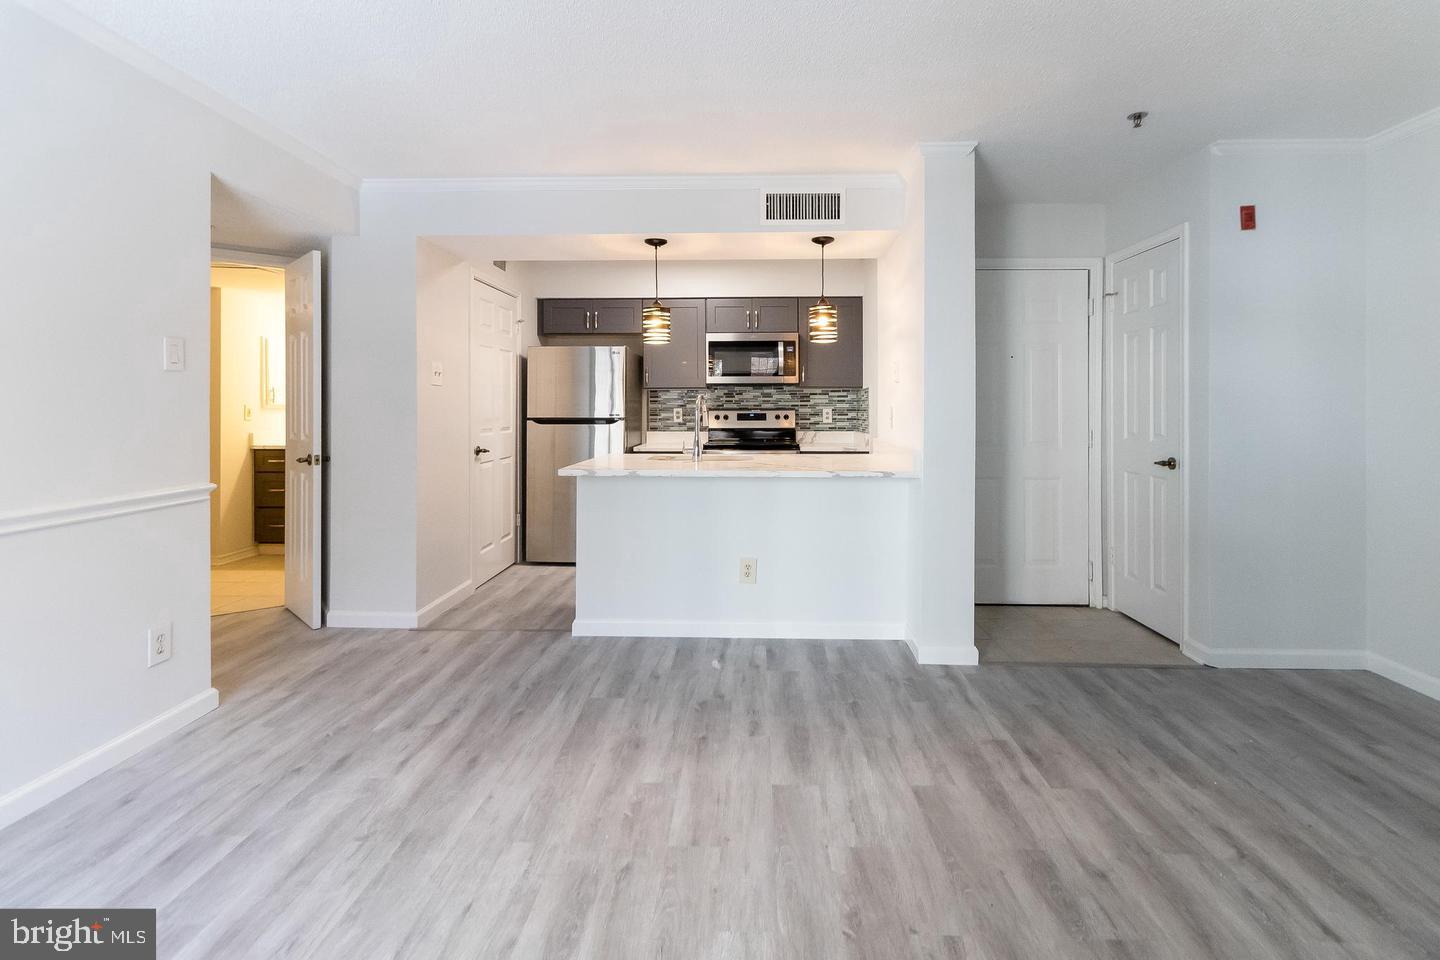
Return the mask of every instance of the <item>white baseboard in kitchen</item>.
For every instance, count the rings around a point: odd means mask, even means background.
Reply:
[[[900,640],[906,635],[904,622],[794,621],[631,620],[576,620],[572,624],[572,635],[576,637],[685,637],[708,638],[862,640]]]
[[[946,645],[924,644],[906,636],[905,643],[919,665],[972,666],[979,664],[978,649],[973,645]]]

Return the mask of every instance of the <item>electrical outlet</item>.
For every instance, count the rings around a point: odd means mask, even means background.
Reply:
[[[173,623],[168,621],[162,621],[151,626],[147,632],[147,666],[152,667],[170,659],[173,651]]]
[[[684,408],[672,408],[672,422],[677,423],[684,423]]]
[[[243,405],[243,420],[248,422],[253,420],[253,409],[249,404]]]
[[[431,363],[430,381],[431,385],[439,386],[443,385],[444,379],[443,365],[441,361],[435,360]]]
[[[827,407],[821,409],[821,417],[822,423],[829,424],[833,423],[833,408]]]
[[[740,582],[743,584],[755,584],[757,581],[757,560],[754,558],[741,558],[740,563]]]

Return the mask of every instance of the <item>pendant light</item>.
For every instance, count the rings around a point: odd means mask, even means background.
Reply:
[[[835,239],[829,236],[812,237],[812,242],[820,246],[821,283],[819,300],[809,308],[808,319],[809,342],[822,344],[835,343],[838,339],[838,316],[836,307],[824,297],[824,277],[825,247]]]
[[[655,300],[642,309],[642,342],[646,344],[668,344],[671,339],[671,310],[661,303],[658,296],[658,250],[668,242],[662,238],[647,238],[644,242],[653,248],[655,260]]]

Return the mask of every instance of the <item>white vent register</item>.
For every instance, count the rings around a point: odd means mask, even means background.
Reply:
[[[830,192],[787,193],[767,192],[764,196],[764,219],[768,222],[840,222],[843,217],[842,192]]]

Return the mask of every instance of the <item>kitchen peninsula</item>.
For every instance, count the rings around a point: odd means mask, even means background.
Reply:
[[[619,636],[904,639],[910,503],[917,474],[908,452],[856,454],[707,454],[697,463],[689,453],[607,455],[564,467],[558,473],[578,484],[575,636]]]

